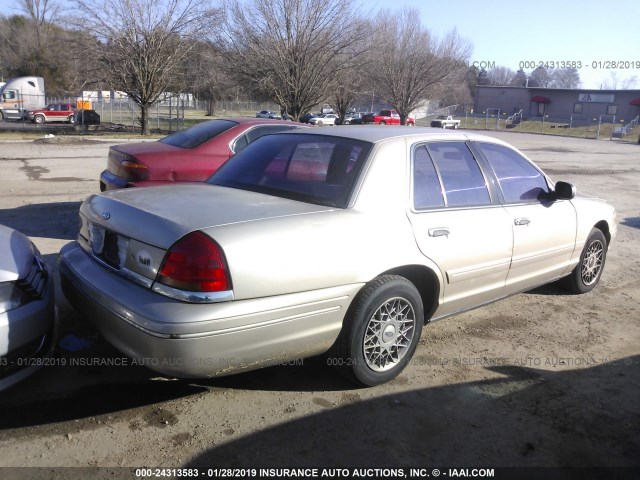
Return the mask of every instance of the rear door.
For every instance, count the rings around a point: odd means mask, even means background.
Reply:
[[[575,208],[569,200],[557,200],[553,198],[546,178],[542,172],[517,151],[502,145],[474,141],[473,146],[478,148],[491,166],[498,181],[505,210],[509,217],[514,239],[512,264],[507,278],[506,287],[508,293],[516,292],[554,279],[561,275],[569,265],[575,245],[577,222]]]
[[[412,207],[408,213],[417,243],[422,253],[438,265],[444,280],[443,295],[436,317],[446,315],[494,300],[504,295],[504,287],[511,259],[512,247],[512,231],[509,216],[499,203],[493,186],[464,141],[430,142],[415,146],[412,152]]]

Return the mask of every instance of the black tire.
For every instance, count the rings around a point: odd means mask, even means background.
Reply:
[[[396,377],[406,366],[412,357],[420,339],[424,318],[422,299],[416,287],[404,277],[393,275],[387,275],[376,278],[363,287],[350,306],[345,318],[341,334],[333,351],[334,355],[328,359],[330,364],[336,365],[341,373],[352,381],[365,386],[372,386],[384,383]]]
[[[580,294],[589,292],[598,284],[605,265],[607,249],[607,241],[602,231],[594,227],[591,231],[580,256],[579,262],[570,275],[564,279],[564,286],[573,293]]]
[[[73,124],[75,120],[75,116],[76,115],[72,114],[68,117],[68,122],[71,124]]]
[[[380,120],[379,125],[386,125],[386,122],[385,121],[381,121]]]
[[[36,115],[33,120],[35,124],[42,124],[46,121],[45,120],[44,116],[40,115]]]

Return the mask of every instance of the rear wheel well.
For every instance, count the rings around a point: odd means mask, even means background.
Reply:
[[[396,275],[401,276],[412,282],[419,292],[423,303],[424,317],[424,324],[428,322],[437,308],[440,291],[440,285],[437,277],[433,271],[425,266],[415,265],[407,265],[389,270],[380,274],[380,276],[385,275]]]

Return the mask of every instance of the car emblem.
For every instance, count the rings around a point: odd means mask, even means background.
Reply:
[[[103,211],[101,215],[104,220],[109,220],[111,216],[110,212],[106,211]]]

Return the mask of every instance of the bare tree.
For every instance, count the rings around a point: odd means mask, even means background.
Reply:
[[[468,59],[471,51],[470,45],[458,35],[454,30],[439,40],[421,25],[419,12],[414,9],[405,9],[400,12],[380,11],[375,18],[371,29],[373,45],[371,62],[368,69],[368,74],[378,87],[381,94],[397,111],[404,126],[411,111],[418,107],[451,75],[458,72],[460,64]]]
[[[617,72],[615,70],[611,70],[609,74],[609,78],[603,82],[603,88],[606,89],[614,90],[618,89],[622,90],[631,89],[636,85],[637,81],[637,76],[631,76],[624,79],[620,79]]]
[[[35,39],[37,51],[41,52],[43,48],[44,37],[50,33],[51,27],[56,20],[60,11],[60,7],[56,0],[20,0],[18,4],[18,9],[25,13],[28,18],[32,20],[33,30],[32,34]]]
[[[476,92],[478,71],[477,67],[471,67],[470,69],[466,63],[461,62],[458,69],[450,74],[444,82],[439,87],[440,92],[439,97],[442,106],[451,106],[455,105],[462,106],[471,104]]]
[[[57,23],[59,3],[53,0],[21,0],[17,9],[23,14],[0,18],[0,75],[4,78],[31,75],[44,77],[48,95],[57,96],[69,95],[75,92],[78,86],[77,80],[85,66],[93,61],[81,52],[79,55],[76,49],[81,42],[80,36],[72,34]]]
[[[574,89],[580,87],[580,76],[578,70],[575,68],[567,68],[563,69],[555,69],[550,73],[551,79],[551,86],[554,88],[563,88]]]
[[[521,68],[515,73],[510,85],[520,87],[524,87],[528,86],[528,76],[525,71]]]
[[[331,106],[339,117],[339,123],[343,122],[346,115],[353,106],[355,102],[359,97],[362,91],[363,77],[357,68],[351,68],[343,70],[335,76],[332,92],[328,99],[327,103]]]
[[[212,7],[209,0],[103,0],[100,15],[96,15],[94,0],[74,0],[76,14],[71,21],[75,28],[89,33],[94,39],[91,49],[103,67],[105,81],[114,89],[124,91],[140,108],[140,123],[143,136],[149,133],[149,108],[170,85],[176,71],[195,45],[197,40],[203,37],[213,21],[219,18],[220,11]]]
[[[496,66],[487,72],[488,85],[499,86],[506,86],[511,85],[515,78],[516,74],[515,72],[507,67],[501,66]]]
[[[363,53],[353,48],[363,29],[354,11],[352,2],[348,0],[254,0],[250,2],[231,0],[227,10],[227,20],[221,30],[220,40],[228,59],[227,66],[230,74],[239,76],[247,81],[253,87],[284,108],[289,115],[297,118],[327,97],[329,86],[335,76],[352,65],[353,59]],[[345,25],[349,28],[338,28]]]
[[[529,77],[529,81],[528,85],[531,87],[541,87],[546,88],[551,86],[552,79],[546,69],[541,65],[534,69]]]
[[[633,75],[633,76],[628,77],[623,80],[621,89],[625,90],[627,89],[631,89],[635,88],[638,82],[638,80],[637,76]]]
[[[213,116],[215,102],[229,97],[232,91],[238,87],[238,82],[224,72],[224,59],[220,53],[220,49],[214,44],[210,42],[199,42],[184,63],[176,80],[176,89],[191,92],[199,99],[207,102],[207,116]]]

